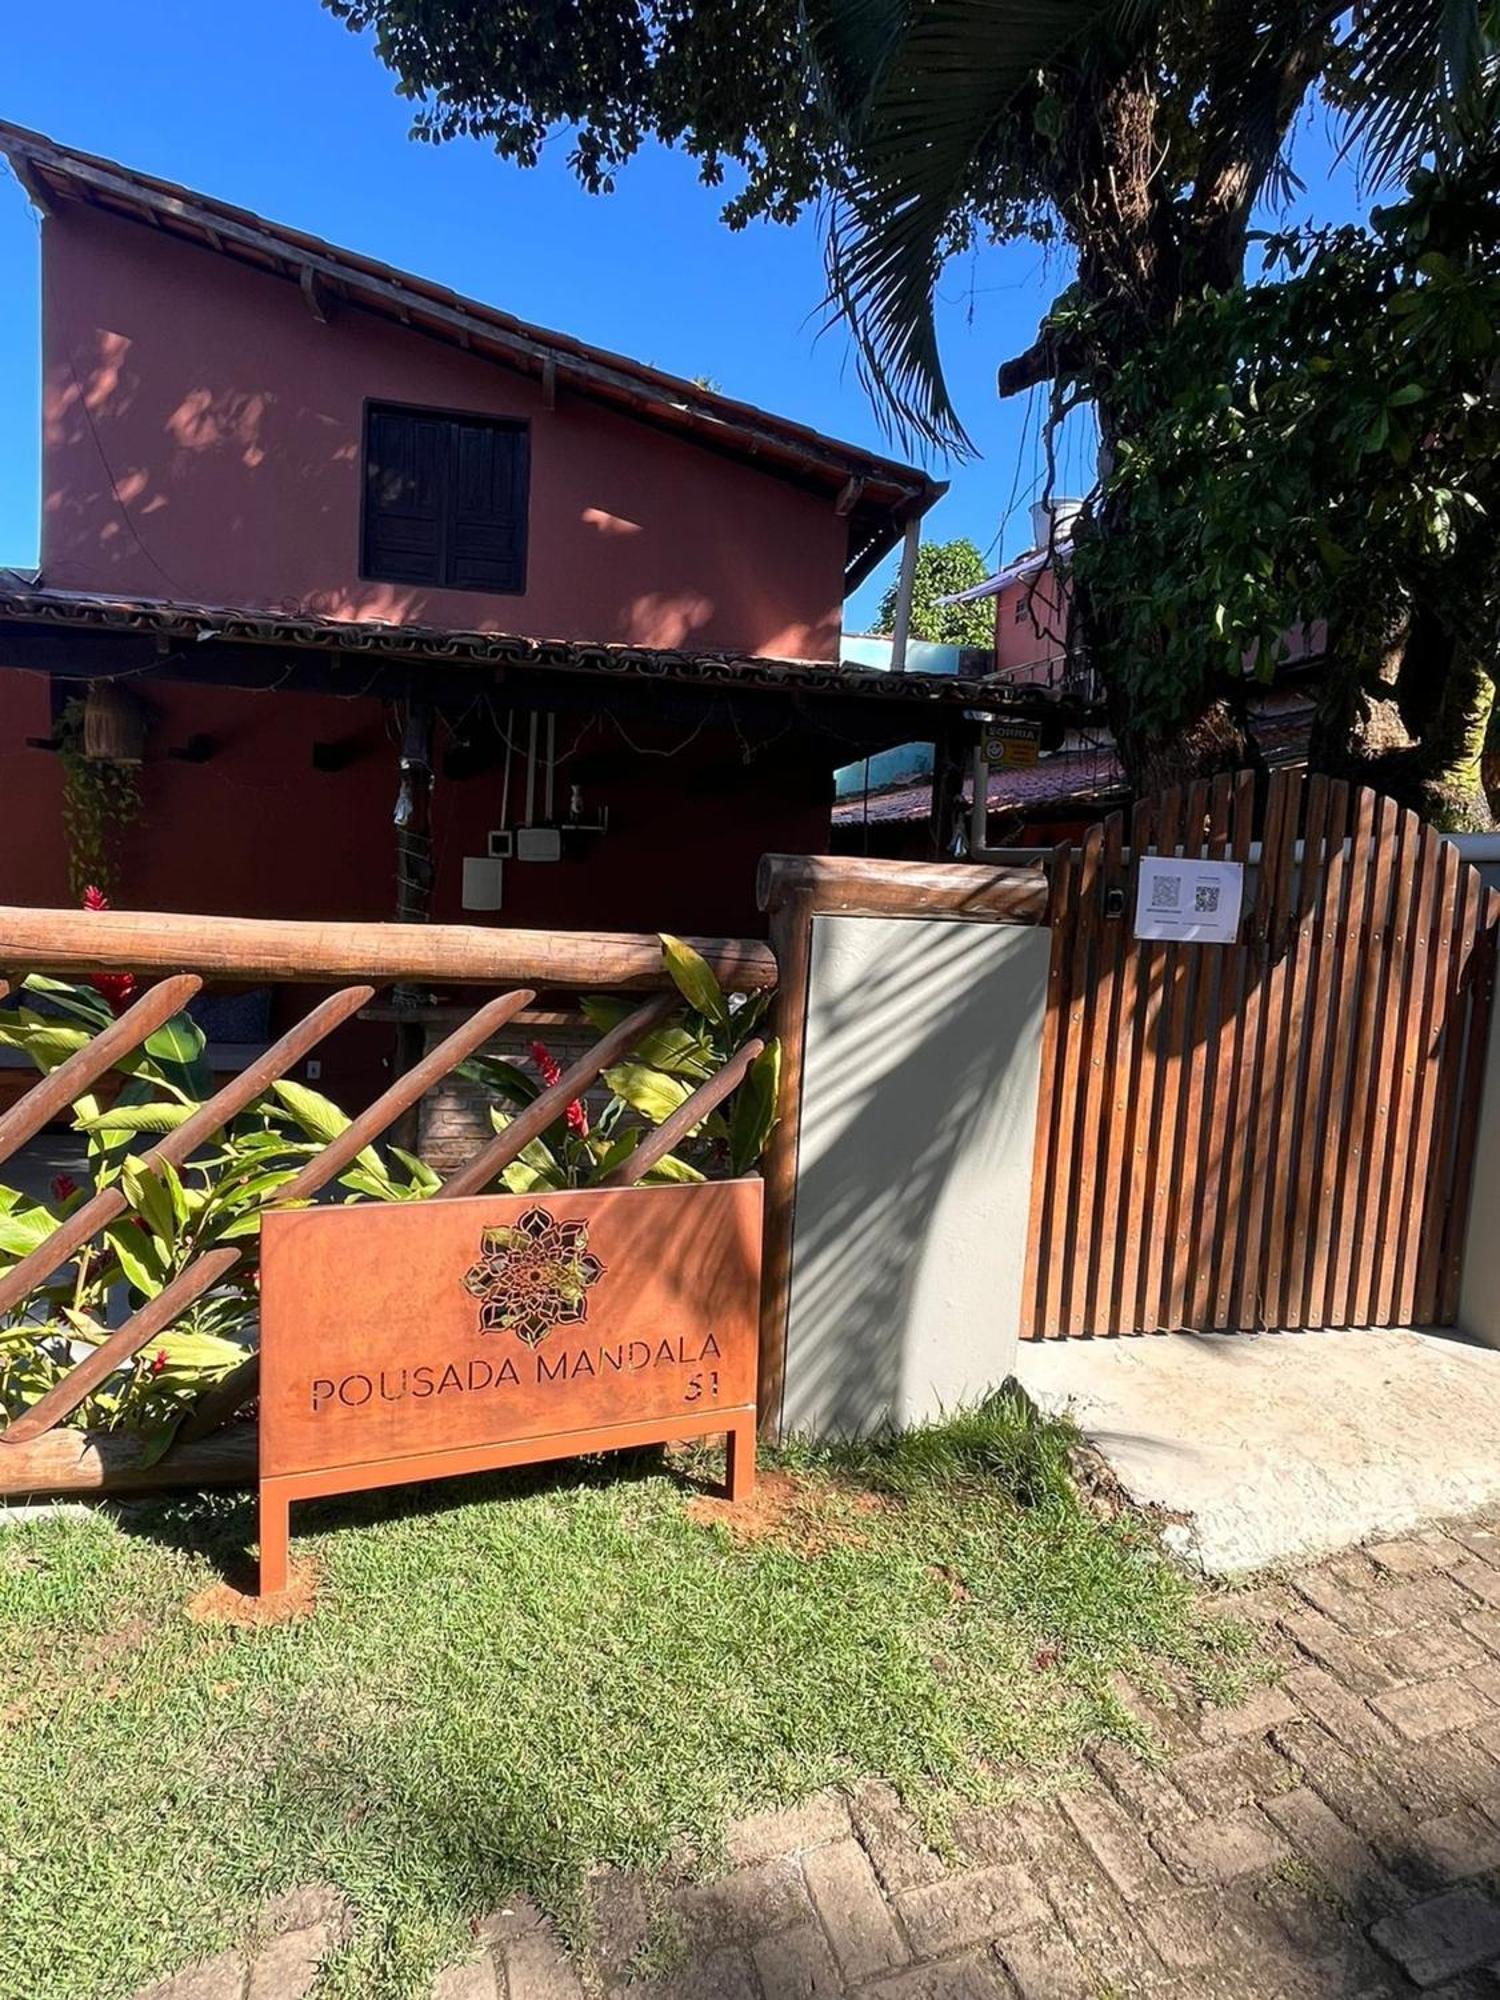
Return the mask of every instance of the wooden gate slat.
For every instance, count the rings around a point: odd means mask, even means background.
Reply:
[[[1161,1081],[1158,1167],[1164,1159],[1168,1171],[1159,1178],[1146,1245],[1146,1281],[1144,1326],[1149,1330],[1171,1329],[1171,1288],[1177,1217],[1182,1195],[1182,1120],[1185,1102],[1184,1066],[1197,952],[1179,943],[1166,946],[1165,992],[1158,1063]],[[1181,842],[1184,859],[1202,855],[1209,790],[1205,780],[1194,780],[1186,790]]]
[[[1411,811],[1398,812],[1398,849],[1383,993],[1379,1008],[1379,1036],[1368,1121],[1368,1144],[1362,1208],[1365,1219],[1356,1243],[1350,1313],[1355,1324],[1382,1324],[1380,1303],[1382,1276],[1393,1265],[1397,1222],[1393,1206],[1404,1172],[1407,1050],[1413,1023],[1420,1021],[1420,985],[1413,989],[1417,971],[1417,937],[1425,931],[1420,908],[1429,835],[1419,818]]]
[[[1118,991],[1127,925],[1109,911],[1111,897],[1123,888],[1123,813],[1115,812],[1105,820],[1095,932],[1096,971],[1094,1005],[1089,1024],[1089,1042],[1085,1053],[1084,1127],[1086,1135],[1078,1205],[1078,1235],[1081,1252],[1077,1312],[1081,1332],[1106,1331],[1107,1318],[1100,1301],[1108,1298],[1115,1244],[1104,1228],[1101,1210],[1113,1137],[1111,1126],[1114,1046],[1118,1023]]]
[[[1134,1329],[1133,1272],[1137,1268],[1140,1248],[1139,1207],[1132,1209],[1132,1191],[1143,1168],[1145,1145],[1137,1124],[1140,1105],[1139,1085],[1145,1015],[1143,982],[1147,948],[1132,937],[1140,858],[1150,844],[1156,813],[1151,800],[1137,801],[1132,812],[1129,866],[1123,879],[1122,964],[1118,1016],[1112,1052],[1115,1067],[1112,1118],[1113,1141],[1108,1154],[1101,1233],[1107,1234],[1110,1245],[1108,1291],[1100,1306],[1106,1330],[1117,1332]],[[1133,1302],[1127,1313],[1124,1300]]]
[[[1170,1325],[1195,1324],[1191,1300],[1196,1289],[1197,1253],[1203,1227],[1203,1197],[1210,1170],[1210,1155],[1216,1156],[1220,1137],[1205,1107],[1211,1109],[1216,1058],[1216,1037],[1226,951],[1234,947],[1212,946],[1194,949],[1190,955],[1197,960],[1197,977],[1188,1032],[1183,1140],[1180,1158],[1181,1185],[1177,1201],[1167,1318]],[[1210,859],[1223,860],[1229,845],[1233,782],[1229,774],[1221,774],[1209,785],[1205,853]]]
[[[1316,963],[1314,930],[1326,862],[1325,840],[1330,786],[1322,774],[1311,776],[1306,788],[1301,861],[1295,864],[1295,878],[1282,979],[1282,1006],[1279,1035],[1283,1066],[1273,1118],[1267,1193],[1267,1220],[1264,1248],[1263,1310],[1269,1325],[1284,1324],[1291,1210],[1294,1202],[1307,1071],[1308,1013]]]
[[[1320,1113],[1314,1128],[1318,1160],[1309,1224],[1310,1256],[1302,1325],[1321,1326],[1327,1323],[1326,1316],[1338,1192],[1342,1174],[1347,1081],[1352,1051],[1352,1022],[1348,1016],[1358,999],[1360,938],[1367,923],[1367,908],[1373,885],[1372,839],[1377,801],[1374,794],[1363,789],[1356,796],[1354,826],[1339,906],[1330,991],[1338,994],[1341,1017],[1330,1039],[1328,1075]]]
[[[1131,1187],[1132,1221],[1126,1247],[1131,1260],[1124,1275],[1129,1287],[1123,1295],[1129,1307],[1128,1326],[1141,1331],[1153,1331],[1154,1321],[1148,1317],[1147,1298],[1149,1248],[1159,1221],[1162,1065],[1159,1059],[1170,947],[1153,940],[1143,946],[1146,992],[1140,1063],[1140,1105],[1138,1114],[1137,1167]],[[1175,787],[1162,795],[1157,804],[1157,854],[1169,855],[1176,851],[1184,801],[1182,791]]]
[[[1079,1330],[1074,1324],[1074,1239],[1077,1213],[1078,1155],[1082,1140],[1083,1058],[1092,1006],[1091,950],[1097,911],[1103,828],[1097,825],[1088,829],[1080,850],[1073,909],[1073,953],[1063,1055],[1061,1104],[1057,1140],[1058,1168],[1054,1194],[1060,1220],[1066,1217],[1066,1232],[1059,1230],[1057,1237],[1061,1280],[1055,1325],[1060,1334]]]
[[[1054,1198],[1061,1085],[1060,1072],[1070,964],[1073,864],[1071,842],[1053,848],[1050,873],[1048,922],[1051,930],[1047,997],[1043,1024],[1021,1333],[1022,1338],[1040,1338],[1049,1328],[1049,1275],[1052,1263]]]
[[[1333,1214],[1329,1280],[1324,1309],[1326,1324],[1346,1327],[1354,1322],[1354,1281],[1357,1247],[1369,1220],[1365,1210],[1367,1172],[1373,1133],[1380,1012],[1387,961],[1386,944],[1392,919],[1400,813],[1394,801],[1384,797],[1378,801],[1375,823],[1370,897],[1359,940],[1358,965],[1359,988],[1349,1069],[1345,1134]]]
[[[1281,1309],[1282,1323],[1293,1327],[1304,1323],[1313,1247],[1312,1221],[1318,1200],[1321,1163],[1320,1138],[1329,1089],[1330,1056],[1339,999],[1336,976],[1342,937],[1342,910],[1346,892],[1349,788],[1342,780],[1328,785],[1325,813],[1325,849],[1309,948],[1310,976],[1305,1031],[1307,1062],[1296,1124],[1297,1135],[1294,1192]]]
[[[1290,982],[1286,955],[1292,932],[1295,851],[1300,813],[1302,778],[1300,770],[1278,770],[1272,774],[1261,860],[1261,880],[1267,891],[1257,943],[1257,1032],[1254,1088],[1247,1102],[1243,1131],[1247,1150],[1245,1201],[1232,1324],[1243,1329],[1265,1326],[1265,1242],[1270,1186],[1277,1170],[1274,1138],[1288,1053],[1284,1045],[1286,993]]]
[[[1219,1325],[1220,1266],[1225,1237],[1225,1211],[1230,1195],[1231,1174],[1225,1172],[1238,1100],[1248,958],[1245,939],[1252,912],[1244,910],[1236,943],[1219,948],[1221,1005],[1213,1093],[1206,1111],[1213,1124],[1208,1136],[1209,1160],[1202,1197],[1201,1233],[1195,1251],[1197,1274],[1192,1306],[1192,1323],[1200,1328]],[[1234,777],[1229,858],[1247,868],[1254,834],[1255,774],[1245,770]]]
[[[1375,1038],[1366,1095],[1363,1157],[1347,1312],[1350,1324],[1373,1324],[1376,1318],[1375,1272],[1395,1138],[1392,1109],[1410,971],[1409,939],[1413,891],[1419,876],[1416,848],[1423,832],[1417,815],[1397,807],[1395,811],[1394,875],[1387,932],[1378,954]]]

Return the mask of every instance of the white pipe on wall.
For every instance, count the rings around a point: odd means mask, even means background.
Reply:
[[[905,673],[917,555],[920,544],[921,526],[920,518],[914,518],[907,525],[904,538],[892,637],[891,672]]]

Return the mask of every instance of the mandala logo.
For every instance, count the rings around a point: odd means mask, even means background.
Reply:
[[[604,1264],[588,1250],[588,1222],[560,1221],[541,1206],[525,1211],[514,1225],[485,1228],[481,1233],[480,1256],[462,1280],[467,1290],[480,1301],[480,1331],[512,1333],[529,1348],[535,1348],[556,1326],[581,1323],[587,1318],[588,1292],[604,1274]]]

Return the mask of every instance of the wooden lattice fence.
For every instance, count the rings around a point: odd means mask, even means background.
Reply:
[[[0,1166],[137,1050],[200,990],[204,975],[333,984],[335,990],[165,1136],[141,1150],[144,1168],[182,1167],[279,1080],[290,1077],[337,1028],[372,1003],[378,986],[400,981],[501,987],[276,1191],[273,1207],[307,1202],[331,1184],[436,1085],[534,1004],[539,987],[632,994],[638,1003],[443,1184],[434,1200],[482,1193],[613,1066],[627,1057],[683,1003],[663,968],[660,941],[626,934],[499,932],[460,927],[289,923],[121,912],[91,913],[0,908],[0,1001],[17,992],[30,971],[85,976],[107,971],[164,976],[0,1116]],[[161,1462],[146,1461],[127,1433],[90,1434],[67,1423],[96,1390],[241,1266],[246,1247],[231,1242],[199,1255],[72,1365],[43,1395],[0,1430],[0,1494],[253,1478],[257,1454],[253,1426],[232,1421],[256,1396],[259,1362],[254,1353],[200,1398]],[[112,1181],[81,1202],[35,1247],[0,1272],[0,1328],[106,1229],[133,1213],[125,1185]],[[677,1147],[738,1087],[766,1043],[755,1034],[709,1075],[598,1184],[617,1188],[637,1182]],[[764,992],[778,982],[774,954],[755,940],[691,939],[726,992]]]

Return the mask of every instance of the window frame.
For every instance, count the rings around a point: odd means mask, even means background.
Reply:
[[[359,469],[360,495],[356,573],[359,581],[383,584],[398,589],[451,591],[491,596],[525,596],[528,587],[531,480],[531,419],[484,411],[427,405],[367,395],[362,401]],[[523,504],[520,522],[519,580],[515,588],[503,589],[490,584],[469,584],[444,580],[428,584],[378,574],[369,567],[371,419],[378,413],[504,432],[517,436],[521,443]],[[444,499],[453,489],[456,466],[452,452],[445,473]],[[448,555],[447,525],[445,518],[443,552],[445,569]]]

